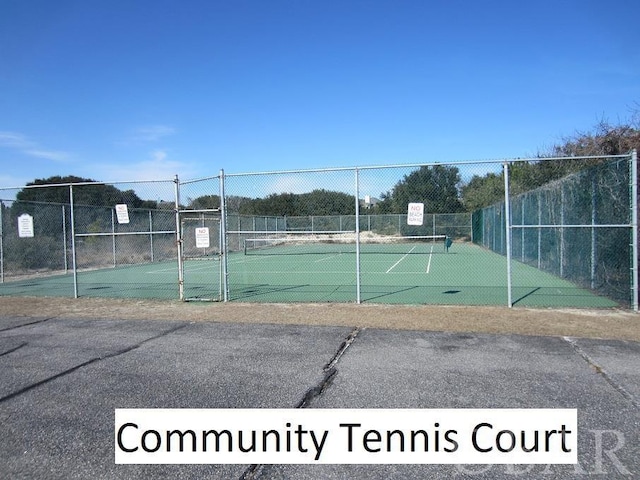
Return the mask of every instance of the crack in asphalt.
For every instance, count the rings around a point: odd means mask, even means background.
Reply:
[[[92,358],[88,360],[63,371],[15,391],[0,398],[0,403],[7,401],[61,377],[65,376],[79,369],[99,361],[115,357],[129,352],[138,348],[146,343],[157,339],[163,337],[188,326],[190,324],[185,324],[176,326],[144,340],[136,344],[120,350],[97,357]]]
[[[336,366],[346,351],[354,342],[361,330],[361,327],[355,327],[341,344],[336,352],[329,362],[323,367],[323,371],[324,375],[319,384],[308,389],[296,406],[294,408],[306,408],[313,400],[321,395],[330,385],[338,372]]]
[[[57,318],[57,317],[53,316],[55,317],[50,317],[22,324],[4,328],[0,329],[0,332],[3,332],[20,328],[41,323]]]
[[[349,347],[353,344],[359,334],[363,329],[360,327],[356,327],[348,335],[329,362],[323,368],[323,378],[318,384],[308,389],[301,399],[295,407],[296,409],[301,408],[306,408],[328,388],[338,373],[336,366]],[[259,477],[263,466],[262,464],[252,464],[247,468],[239,478],[239,480],[253,480]]]
[[[13,348],[8,350],[1,353],[0,352],[0,356],[3,356],[9,354],[18,350],[21,348],[22,348],[28,344],[29,343],[25,342]]]
[[[595,372],[603,377],[603,379],[636,408],[640,410],[640,401],[639,401],[610,375],[604,368],[596,363],[578,344],[573,338],[567,337],[561,337],[568,343],[569,343],[576,353],[580,355],[595,371]]]
[[[362,329],[361,327],[356,327],[347,337],[329,363],[325,364],[324,371],[326,371],[334,367],[338,362],[342,356],[360,333]]]
[[[294,408],[300,409],[301,408],[305,408],[312,403],[313,400],[321,395],[329,386],[333,380],[337,373],[337,369],[333,367],[328,370],[325,370],[323,378],[319,384],[311,388],[305,393],[303,397]]]

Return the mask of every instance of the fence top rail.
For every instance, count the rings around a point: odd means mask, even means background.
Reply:
[[[220,175],[215,175],[217,176],[212,176],[200,178],[184,180],[178,181],[181,186],[195,183],[214,180],[218,180],[220,179]]]
[[[212,209],[182,209],[178,210],[178,213],[182,214],[197,213],[221,213],[221,209],[219,208],[214,208]]]
[[[320,230],[314,231],[304,230],[227,230],[227,233],[232,234],[275,234],[280,235],[284,234],[296,236],[311,235],[320,235],[324,234],[331,235],[337,234],[356,233],[356,230]]]
[[[370,170],[397,168],[416,168],[426,166],[456,166],[463,165],[496,164],[551,161],[574,160],[613,159],[631,158],[632,152],[627,154],[607,155],[544,157],[514,158],[500,159],[471,160],[446,162],[428,162],[380,165],[337,167],[333,167],[309,169],[296,169],[252,172],[236,173],[224,173],[224,177],[234,177],[260,175],[273,175],[299,173],[312,173],[335,172]],[[181,182],[181,184],[196,182],[193,180],[188,182]]]
[[[513,224],[509,225],[509,228],[533,229],[542,228],[548,229],[569,228],[629,228],[632,226],[631,223],[625,224],[597,224],[592,224]]]

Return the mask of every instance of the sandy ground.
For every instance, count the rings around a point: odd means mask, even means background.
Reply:
[[[625,310],[535,309],[496,307],[383,305],[363,304],[271,304],[249,303],[184,303],[176,301],[134,300],[93,298],[0,297],[0,315],[37,317],[141,319],[286,324],[300,324],[324,326],[351,326],[392,329],[489,333],[508,333],[528,335],[563,336],[640,341],[640,314]]]

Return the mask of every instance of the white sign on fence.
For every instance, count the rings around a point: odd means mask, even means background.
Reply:
[[[408,203],[407,224],[410,225],[423,225],[424,209],[424,203]]]
[[[33,217],[28,214],[23,214],[18,217],[18,234],[20,238],[30,238],[34,237],[34,228]]]
[[[196,243],[196,248],[207,248],[210,246],[209,237],[209,227],[201,227],[195,229]]]
[[[129,217],[127,204],[117,204],[115,207],[116,212],[117,220],[119,224],[128,224],[129,222]]]

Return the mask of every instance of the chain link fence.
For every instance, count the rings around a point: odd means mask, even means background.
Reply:
[[[1,294],[178,298],[185,300],[287,302],[359,302],[567,307],[637,307],[637,161],[635,152],[628,156],[421,164],[237,174],[224,174],[197,180],[103,184],[83,183],[0,189],[0,246]]]
[[[51,204],[43,202],[26,202],[15,200],[1,200],[0,205],[0,228],[2,232],[0,246],[0,273],[2,277],[2,281],[14,279],[22,279],[37,275],[60,273],[68,273],[71,267],[71,260],[69,255],[71,242],[70,235],[67,231],[69,224],[69,206],[64,204]],[[20,237],[18,218],[24,218],[24,214],[32,217],[33,235],[24,234]],[[29,228],[30,224],[21,228]]]
[[[160,182],[139,182],[108,184],[90,182],[70,184],[44,185],[31,185],[16,189],[0,189],[2,195],[13,199],[0,201],[1,222],[0,249],[2,293],[12,294],[29,293],[50,295],[136,297],[138,292],[150,290],[159,298],[170,298],[175,295],[175,281],[167,283],[164,275],[137,275],[135,266],[149,264],[160,264],[176,257],[175,202],[174,181]],[[157,200],[142,200],[141,195]]]
[[[511,233],[511,259],[565,279],[594,293],[614,300],[625,306],[633,305],[635,286],[633,260],[634,255],[632,179],[633,175],[629,158],[589,158],[551,162],[544,167],[548,175],[557,179],[536,187],[534,178],[518,179],[518,164],[511,168],[516,174],[515,192],[528,190],[521,193],[510,195],[510,221],[508,230],[504,229],[505,201],[474,212],[474,230],[476,242],[503,255],[507,254],[507,231]],[[526,278],[513,276],[514,285],[525,284]]]
[[[224,301],[224,247],[225,238],[221,207],[221,184],[219,176],[203,179],[183,182],[179,184],[177,217],[178,241],[178,295],[181,300],[190,301]]]
[[[631,198],[631,171],[628,159],[601,160],[591,159],[582,162],[579,171],[565,175],[557,180],[511,198],[511,209],[512,255],[514,259],[570,281],[600,295],[614,299],[624,305],[632,304],[632,262],[633,242],[631,236],[632,207]]]

